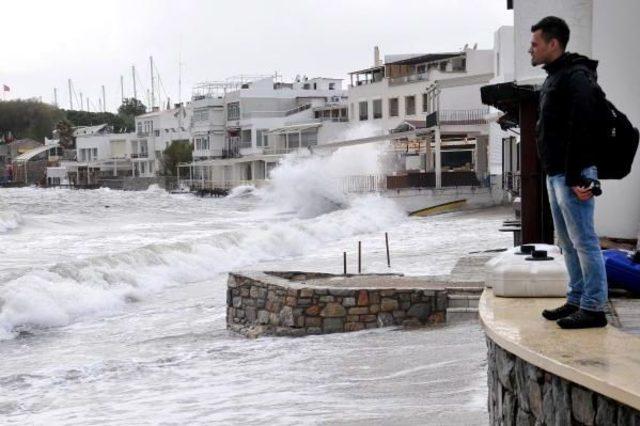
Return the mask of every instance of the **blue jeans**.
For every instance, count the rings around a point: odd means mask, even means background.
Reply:
[[[607,285],[604,261],[594,226],[594,215],[595,201],[593,197],[586,201],[580,201],[566,183],[564,173],[552,176],[547,176],[547,188],[558,244],[563,251],[565,261],[569,276],[567,302],[589,311],[603,311],[607,298]],[[593,166],[583,170],[582,175],[587,178],[597,179],[597,168]]]

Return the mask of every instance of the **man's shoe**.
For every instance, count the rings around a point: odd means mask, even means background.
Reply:
[[[589,311],[581,309],[567,317],[558,320],[557,323],[562,329],[575,329],[592,328],[605,327],[607,324],[607,320],[604,312],[596,311]]]
[[[567,303],[555,309],[547,310],[543,310],[542,315],[547,320],[555,321],[568,316],[577,312],[578,312],[579,308],[578,306]]]

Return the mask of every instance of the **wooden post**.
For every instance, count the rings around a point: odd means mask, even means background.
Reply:
[[[553,226],[546,188],[545,179],[538,157],[536,145],[535,125],[537,120],[537,103],[535,98],[530,98],[521,101],[520,108],[521,150],[521,213],[522,229],[521,244],[542,243],[553,244]]]
[[[358,241],[358,274],[362,273],[361,272],[361,241]]]
[[[387,264],[390,269],[390,256],[389,245],[388,234],[389,233],[385,232],[385,240],[386,248]]]
[[[347,275],[347,253],[345,252],[343,252],[343,271],[344,275]]]

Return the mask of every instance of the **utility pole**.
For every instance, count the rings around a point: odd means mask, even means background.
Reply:
[[[121,103],[125,102],[124,101],[124,79],[123,75],[120,76],[121,88]]]
[[[135,65],[132,65],[132,72],[133,90],[133,95],[134,99],[137,99],[137,91],[136,84],[135,69]]]
[[[181,103],[181,95],[182,85],[181,80],[182,66],[181,57],[181,53],[180,51],[179,58],[179,65],[178,92],[178,103],[182,104]]]
[[[154,107],[155,101],[155,87],[154,78],[153,59],[151,55],[150,58],[150,63],[151,83],[151,110],[152,112]]]
[[[79,96],[80,110],[84,110],[85,109],[84,107],[84,103],[82,91],[81,93],[80,91]]]
[[[54,88],[54,104],[57,108],[58,105],[57,94],[57,88]]]
[[[72,84],[71,79],[68,79],[69,100],[70,106],[70,110],[73,110],[73,103],[72,88]]]
[[[102,85],[102,112],[106,112],[106,100],[105,87],[106,86]]]

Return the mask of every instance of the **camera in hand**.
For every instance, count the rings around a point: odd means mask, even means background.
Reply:
[[[599,181],[595,179],[583,178],[583,181],[581,186],[585,188],[590,190],[594,197],[595,196],[599,196],[602,194],[602,190],[601,186],[600,181]]]

